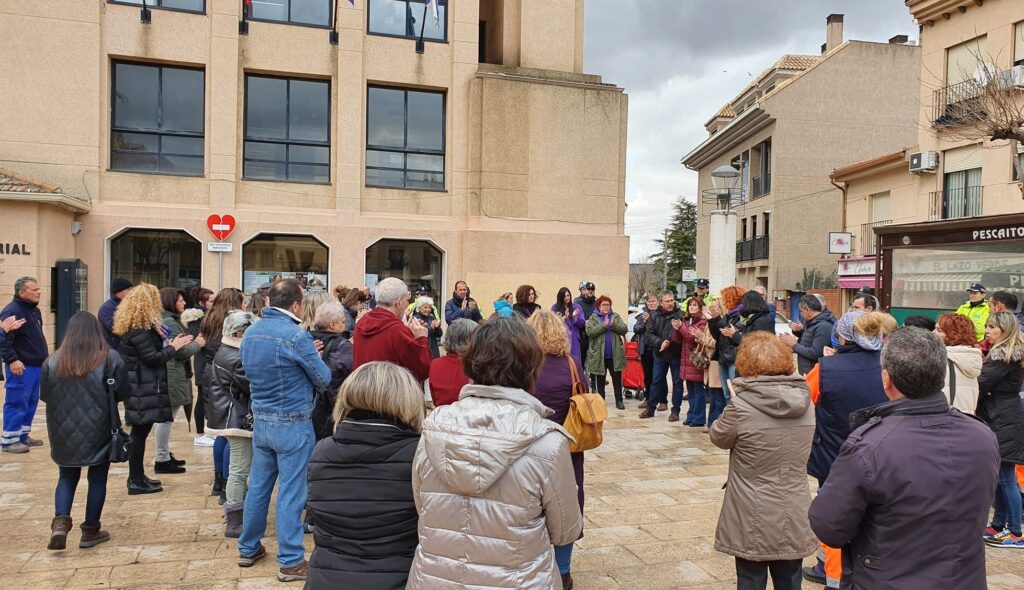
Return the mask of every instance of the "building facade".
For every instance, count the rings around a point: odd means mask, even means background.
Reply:
[[[623,226],[627,99],[622,89],[583,72],[583,0],[440,0],[437,20],[420,0],[277,0],[252,4],[236,0],[149,0],[146,12],[140,0],[57,2],[18,0],[0,5],[0,102],[5,108],[0,132],[0,167],[18,190],[0,190],[0,231],[7,242],[28,245],[29,255],[0,254],[0,297],[7,298],[17,275],[38,275],[46,288],[57,259],[79,259],[87,269],[87,309],[96,311],[114,275],[164,286],[237,286],[248,292],[274,277],[297,277],[309,286],[360,285],[393,275],[430,290],[439,301],[449,297],[455,280],[467,280],[483,306],[523,283],[534,284],[544,304],[558,289],[585,279],[624,302],[628,283],[628,242]],[[232,229],[229,253],[214,253],[211,215],[213,229]]]
[[[994,78],[1024,113],[1024,3],[1008,0],[908,0],[907,5],[920,27],[921,56],[917,139],[907,149],[835,171],[831,178],[846,189],[846,231],[854,234],[854,257],[840,260],[840,283],[845,270],[876,274],[882,302],[900,317],[913,313],[938,314],[954,309],[967,298],[964,292],[971,282],[981,282],[991,291],[1004,288],[1024,297],[1024,203],[1013,161],[1023,157],[1004,140],[994,141],[986,137],[975,116],[986,117],[983,96],[987,82]],[[863,275],[846,279],[851,287],[867,278]]]
[[[919,49],[898,36],[889,43],[843,41],[842,15],[831,15],[827,22],[827,41],[821,56],[786,55],[759,76],[706,124],[710,137],[683,158],[683,165],[698,172],[698,185],[701,193],[712,188],[711,172],[722,165],[731,165],[741,173],[742,202],[734,209],[738,217],[736,228],[736,283],[745,287],[764,285],[778,302],[789,298],[792,293],[821,288],[835,270],[835,257],[828,252],[828,232],[841,231],[841,191],[829,182],[828,174],[835,168],[908,145],[916,136]],[[709,217],[718,206],[702,202],[698,210],[698,275],[709,274]],[[712,284],[712,291],[726,286]]]

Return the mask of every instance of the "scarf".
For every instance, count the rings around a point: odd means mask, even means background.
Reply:
[[[882,349],[883,341],[880,336],[875,336],[871,337],[858,333],[854,328],[855,321],[867,313],[858,309],[844,314],[836,324],[835,330],[837,335],[845,341],[855,343],[863,349],[871,351],[878,351]]]

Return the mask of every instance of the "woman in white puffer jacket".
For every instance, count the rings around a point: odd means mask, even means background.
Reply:
[[[976,333],[973,322],[965,316],[954,314],[941,315],[936,325],[935,332],[947,346],[947,354],[950,364],[943,389],[948,401],[951,396],[951,390],[955,390],[955,396],[951,402],[951,406],[966,414],[975,415],[979,394],[978,378],[983,367],[983,355],[976,342]]]
[[[438,408],[424,422],[422,437],[413,465],[413,491],[419,515],[419,542],[406,590],[439,590],[489,587],[546,590],[563,588],[552,547],[572,543],[578,538],[583,525],[569,450],[570,436],[562,427],[543,418],[551,412],[531,394],[543,356],[533,330],[522,320],[501,318],[486,322],[474,334],[470,346],[462,356],[463,369],[473,383],[463,388],[458,402]]]

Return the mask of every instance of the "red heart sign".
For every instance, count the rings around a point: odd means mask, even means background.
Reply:
[[[225,241],[235,228],[235,219],[230,215],[222,215],[213,214],[208,217],[207,222],[208,229],[219,242]]]

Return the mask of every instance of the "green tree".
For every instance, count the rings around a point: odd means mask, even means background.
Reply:
[[[666,275],[666,263],[668,281],[667,288],[674,289],[676,284],[681,281],[681,273],[683,269],[695,269],[696,258],[697,230],[697,210],[696,203],[689,200],[682,196],[678,196],[672,206],[672,216],[667,233],[667,249],[665,236],[655,241],[657,252],[650,258],[659,280]]]

